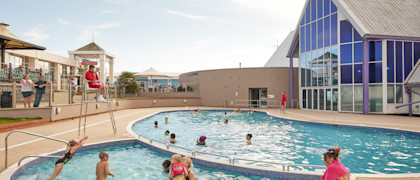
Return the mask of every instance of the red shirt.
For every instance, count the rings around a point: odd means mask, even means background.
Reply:
[[[286,97],[286,94],[283,94],[282,96],[281,105],[285,105],[283,104],[287,101]]]
[[[97,81],[98,79],[98,78],[97,74],[91,71],[87,71],[89,72],[86,72],[85,76],[86,80],[91,81]],[[90,82],[88,83],[90,88],[98,88],[102,85],[98,82]]]

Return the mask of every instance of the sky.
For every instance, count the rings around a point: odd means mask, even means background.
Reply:
[[[140,72],[152,67],[161,72],[175,72],[182,73],[199,70],[234,68],[238,68],[240,62],[243,67],[262,67],[269,60],[275,49],[297,25],[305,0],[39,0],[35,1],[25,0],[16,0],[10,1],[2,0],[2,12],[0,16],[0,21],[10,25],[9,29],[20,38],[25,41],[46,47],[48,52],[68,57],[68,50],[73,51],[93,41],[97,44],[108,52],[116,56],[115,63],[115,72],[125,71]]]

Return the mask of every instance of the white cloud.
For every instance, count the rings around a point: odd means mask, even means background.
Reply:
[[[107,2],[116,3],[131,3],[131,0],[106,0]]]
[[[91,40],[93,37],[94,34],[95,38],[100,36],[102,32],[100,31],[106,29],[116,28],[121,26],[121,24],[117,23],[102,23],[104,24],[92,25],[88,26],[84,25],[78,25],[78,27],[81,27],[80,33],[78,37],[75,39],[78,41],[82,41]]]
[[[209,18],[205,16],[200,16],[187,13],[186,12],[176,11],[165,9],[164,10],[164,11],[170,14],[171,14],[187,18],[192,19],[199,20],[203,20]]]
[[[122,26],[121,25],[117,23],[104,23],[102,24],[90,26],[88,26],[88,29],[107,29],[114,28]]]
[[[57,21],[58,23],[63,24],[71,24],[71,22],[69,21],[67,21],[61,18],[60,17]]]
[[[49,26],[40,24],[41,25],[38,25],[33,28],[28,32],[24,32],[23,35],[24,36],[26,41],[33,42],[41,42],[48,38],[50,35],[44,32],[49,28]]]
[[[79,36],[75,39],[78,41],[91,41],[91,40],[93,41],[94,36],[96,37],[100,36],[101,32],[90,29],[83,29],[79,31],[81,32],[80,33]]]
[[[118,14],[121,12],[117,10],[102,10],[99,12],[107,14]]]

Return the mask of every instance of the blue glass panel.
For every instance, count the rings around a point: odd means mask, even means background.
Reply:
[[[412,69],[412,42],[405,42],[404,45],[404,74],[405,76],[404,80],[408,76]]]
[[[330,17],[328,16],[329,17],[325,17],[324,20],[324,46],[326,47],[330,46]]]
[[[341,45],[340,48],[341,46],[340,50],[341,56],[340,55],[341,60],[340,61],[342,64],[347,63],[352,63],[352,44],[347,44],[345,45]]]
[[[390,83],[394,83],[394,41],[387,41],[387,81]]]
[[[402,57],[402,42],[400,41],[396,41],[395,44],[395,52],[396,60],[395,58],[396,70],[396,82],[398,83],[402,83],[403,81],[403,67],[402,62],[403,64]]]
[[[310,5],[311,3],[311,21],[317,20],[316,19],[316,0],[309,0],[311,1]]]
[[[324,16],[326,16],[330,14],[330,6],[331,0],[324,0]]]
[[[306,70],[307,68],[306,75],[306,85],[307,87],[311,87],[311,54],[312,53],[308,52],[306,54]]]
[[[322,20],[318,20],[317,23],[318,29],[317,33],[318,35],[317,34],[318,44],[318,48],[322,48],[324,47],[323,42],[323,20],[321,19]]]
[[[306,41],[305,36],[305,27],[300,27],[300,34],[299,32],[300,36],[299,35],[300,39],[300,47],[301,51],[299,52],[305,52],[306,48],[305,50],[306,46],[305,48],[305,39]]]
[[[362,41],[362,39],[360,35],[356,30],[355,28],[353,32],[354,32],[354,40],[352,41]]]
[[[312,22],[311,25],[311,49],[313,50],[317,49],[316,44],[317,46],[316,39],[316,22]]]
[[[382,59],[382,42],[380,41],[370,41],[369,44],[369,61],[381,61]]]
[[[351,23],[345,20],[341,21],[340,22],[340,42],[343,43],[352,42],[352,31],[353,27],[352,27]]]
[[[370,63],[369,66],[369,83],[381,83],[382,81],[382,63]]]
[[[307,7],[306,6],[305,19],[305,23],[309,23],[310,21],[310,2],[309,0]]]
[[[355,64],[354,67],[354,83],[362,83],[362,64]]]
[[[337,7],[335,6],[334,2],[331,2],[331,13],[333,13],[337,11]]]
[[[301,26],[305,24],[305,13],[303,16],[300,24]]]
[[[351,84],[352,82],[352,65],[342,65],[341,68],[341,83],[344,84]]]
[[[363,61],[362,56],[363,58],[363,44],[361,43],[354,43],[354,63],[361,62]]]
[[[323,15],[323,10],[322,12],[323,6],[322,8],[323,0],[317,0],[317,19],[321,18]]]
[[[303,53],[300,55],[300,59],[301,75],[301,87],[305,87],[305,82],[306,66],[306,62],[305,62],[306,60],[305,53]]]
[[[415,42],[414,45],[414,64],[412,65],[416,65],[420,58],[420,42]]]
[[[309,24],[305,26],[306,34],[305,36],[306,40],[305,44],[306,48],[306,51],[310,51],[311,50],[310,47],[311,43],[310,42],[310,26]]]
[[[331,65],[332,79],[332,83],[333,85],[337,85],[338,83],[338,58],[337,60],[338,56],[338,50],[337,46],[332,46],[331,51],[331,61],[332,67]]]
[[[311,67],[312,75],[312,86],[317,86],[318,76],[318,65],[317,61],[318,57],[317,55],[317,51],[312,51]]]
[[[331,45],[333,45],[337,44],[337,36],[338,38],[337,33],[337,14],[335,14],[331,16]]]

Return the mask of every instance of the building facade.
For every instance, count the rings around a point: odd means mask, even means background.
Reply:
[[[418,99],[418,93],[409,98],[405,92],[408,87],[404,83],[414,68],[419,62],[420,54],[420,35],[416,32],[420,27],[420,21],[412,19],[420,14],[411,6],[420,5],[419,1],[411,0],[398,2],[393,0],[376,1],[324,0],[307,0],[296,30],[295,40],[298,45],[295,51],[289,49],[289,56],[299,57],[299,94],[300,108],[316,110],[364,113],[381,113],[396,114],[409,112],[409,106],[399,107],[410,102],[414,99]],[[420,113],[418,104],[414,104],[411,110],[415,113]]]

